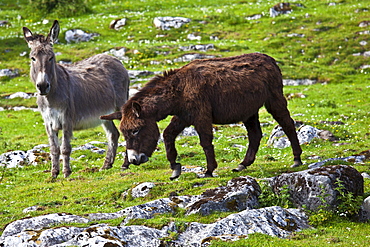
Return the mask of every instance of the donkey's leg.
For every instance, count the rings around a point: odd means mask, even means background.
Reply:
[[[54,131],[50,125],[46,123],[45,122],[46,129],[46,133],[47,131],[50,147],[50,152],[52,165],[51,166],[51,174],[53,178],[55,178],[59,175],[60,171],[60,148],[58,138],[58,131]]]
[[[170,163],[171,168],[173,172],[170,178],[171,180],[175,179],[179,177],[181,173],[181,164],[176,162],[177,155],[177,151],[175,145],[175,139],[181,132],[185,127],[190,126],[176,116],[174,116],[171,120],[170,124],[166,128],[163,133],[164,143],[165,145],[167,158]]]
[[[213,138],[212,127],[212,122],[210,121],[203,121],[199,124],[194,125],[196,130],[198,133],[200,140],[200,144],[202,147],[205,153],[207,165],[207,170],[205,173],[205,177],[213,177],[213,172],[217,167],[218,166],[215,158],[214,147],[212,143]]]
[[[258,117],[258,113],[248,119],[244,124],[247,130],[248,134],[248,138],[249,142],[248,147],[245,158],[242,162],[237,168],[233,169],[233,171],[238,172],[245,169],[246,167],[251,165],[254,162],[256,154],[258,150],[262,136],[262,131],[260,125],[260,123]]]
[[[103,127],[105,130],[108,141],[108,149],[106,155],[105,161],[103,165],[100,169],[101,170],[108,169],[112,168],[116,155],[117,147],[118,145],[119,133],[116,127],[113,122],[114,121],[103,121]]]
[[[292,148],[294,157],[294,163],[292,167],[300,166],[302,163],[301,158],[302,150],[300,146],[295,128],[294,122],[290,115],[289,111],[287,107],[287,102],[283,94],[278,94],[280,95],[275,95],[275,97],[266,101],[265,106],[268,112],[271,113],[274,118],[279,124],[283,129],[288,138],[291,143]]]
[[[64,176],[65,178],[69,177],[72,172],[71,168],[70,167],[70,158],[71,150],[72,150],[70,142],[72,135],[72,127],[69,127],[63,126],[63,135],[61,147],[61,152],[63,163],[63,170]]]

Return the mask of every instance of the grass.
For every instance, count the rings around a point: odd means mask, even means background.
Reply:
[[[13,78],[0,77],[0,107],[7,109],[0,112],[0,154],[12,150],[27,150],[36,145],[48,143],[40,114],[29,110],[15,111],[8,109],[15,106],[36,107],[35,98],[9,100],[4,97],[15,92],[36,92],[28,76],[29,70],[28,48],[20,28],[26,26],[36,33],[48,34],[53,19],[59,19],[61,27],[60,43],[55,45],[55,51],[61,53],[56,60],[67,59],[77,61],[115,47],[126,47],[129,61],[124,63],[126,68],[155,71],[177,68],[185,64],[172,61],[188,52],[179,50],[179,46],[187,46],[191,44],[214,44],[215,48],[205,53],[223,57],[252,52],[268,53],[278,61],[285,79],[314,79],[319,83],[309,86],[289,86],[284,89],[284,94],[303,93],[306,97],[289,99],[289,108],[294,119],[321,129],[329,130],[345,145],[337,146],[331,142],[317,139],[310,143],[302,145],[304,166],[297,168],[290,168],[292,161],[291,149],[274,149],[266,145],[268,136],[276,123],[263,107],[260,111],[260,119],[264,135],[255,163],[244,172],[237,174],[231,172],[244,157],[245,150],[233,145],[247,146],[246,130],[238,125],[226,125],[216,126],[214,144],[219,167],[216,171],[217,177],[210,179],[200,179],[191,173],[183,174],[177,181],[168,180],[171,174],[166,158],[164,144],[160,143],[150,162],[123,172],[119,171],[123,158],[119,154],[112,170],[95,172],[103,164],[104,156],[86,151],[75,151],[72,155],[73,174],[67,179],[61,178],[50,180],[50,162],[13,169],[0,168],[0,232],[10,222],[25,217],[58,212],[66,212],[79,215],[97,212],[116,212],[123,208],[168,196],[174,192],[180,195],[194,195],[221,185],[236,176],[249,175],[259,179],[278,175],[282,173],[306,169],[307,165],[314,162],[310,157],[317,155],[323,159],[353,155],[369,149],[370,140],[369,95],[370,69],[361,69],[361,66],[370,64],[369,57],[352,55],[370,50],[370,44],[360,45],[360,41],[369,40],[368,36],[358,33],[370,29],[358,27],[361,21],[368,20],[368,1],[300,1],[306,8],[293,6],[292,14],[269,18],[268,9],[278,2],[271,1],[209,0],[176,1],[172,0],[124,1],[86,1],[91,12],[83,15],[66,18],[50,13],[42,17],[36,16],[30,11],[27,0],[12,1],[6,0],[0,3],[0,19],[9,21],[12,25],[0,28],[0,69],[18,69],[21,76]],[[260,234],[252,234],[247,238],[233,243],[213,241],[213,246],[328,246],[365,246],[370,236],[370,225],[351,221],[337,216],[311,229],[296,233],[287,239],[279,239]],[[205,167],[205,158],[197,137],[185,137],[176,142],[181,163],[185,165]],[[159,226],[173,220],[180,225],[197,220],[204,223],[210,223],[228,214],[191,218],[180,212],[175,215],[167,215],[132,223]],[[189,24],[181,28],[163,31],[155,28],[151,22],[155,16],[181,16],[193,19]],[[101,34],[90,42],[66,44],[63,33],[72,27]],[[74,132],[73,148],[91,141],[106,141],[102,127],[92,129]],[[146,198],[124,198],[122,193],[140,183],[149,181],[157,185]],[[119,31],[108,29],[110,21],[118,17],[128,18],[126,26]],[[369,160],[361,164],[353,164],[359,172],[369,172]],[[23,214],[23,209],[37,204],[42,210]],[[189,33],[196,33],[202,37],[201,41],[191,41],[186,38]],[[263,17],[257,20],[245,20],[249,16],[264,13]],[[365,194],[370,195],[370,182],[365,178]],[[331,125],[320,121],[342,121],[344,125]],[[159,123],[160,129],[164,129],[169,122],[169,117]],[[116,220],[108,222],[114,226],[120,223]],[[210,40],[210,36],[217,36],[219,40]],[[329,2],[336,2],[335,6],[328,6]],[[124,152],[124,147],[119,147],[119,153]],[[26,51],[26,56],[19,56]]]

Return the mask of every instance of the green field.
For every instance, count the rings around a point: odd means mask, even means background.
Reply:
[[[307,79],[316,80],[317,84],[306,86],[285,86],[284,94],[302,93],[306,97],[289,99],[288,106],[294,119],[321,129],[330,130],[344,145],[335,145],[331,142],[318,139],[302,146],[304,167],[290,168],[293,159],[290,148],[276,149],[267,146],[267,139],[276,123],[263,107],[260,111],[260,119],[264,135],[255,163],[248,169],[238,174],[230,172],[244,157],[246,151],[232,145],[247,145],[247,138],[232,138],[246,135],[245,129],[239,126],[218,125],[214,142],[218,167],[215,178],[199,179],[192,173],[185,173],[178,180],[170,181],[171,172],[166,158],[164,146],[161,142],[149,162],[139,166],[132,166],[128,172],[120,172],[123,156],[119,154],[112,170],[95,172],[103,164],[104,156],[87,151],[76,151],[72,153],[72,175],[67,179],[60,177],[56,180],[50,180],[50,163],[13,169],[0,168],[0,233],[9,222],[25,217],[58,212],[66,212],[79,215],[97,212],[115,212],[126,207],[169,196],[172,191],[180,195],[195,195],[224,184],[235,176],[250,175],[257,179],[275,176],[282,173],[307,169],[307,165],[316,161],[309,157],[317,155],[323,159],[355,155],[370,148],[370,65],[370,57],[363,54],[370,49],[370,26],[360,27],[361,22],[370,20],[370,6],[367,0],[291,1],[293,12],[273,18],[269,17],[269,8],[279,2],[256,0],[193,0],[179,1],[169,0],[85,1],[89,12],[67,16],[62,8],[50,13],[35,12],[27,0],[12,1],[4,0],[0,3],[0,20],[6,20],[10,23],[0,27],[0,69],[19,69],[20,76],[12,78],[0,77],[0,104],[5,110],[0,112],[0,154],[12,150],[27,150],[37,145],[48,143],[40,113],[29,110],[15,111],[10,108],[17,106],[37,107],[35,98],[27,99],[5,99],[9,95],[18,91],[32,93],[36,91],[29,77],[29,49],[23,38],[22,27],[26,26],[36,33],[47,34],[54,19],[58,19],[61,27],[60,42],[54,45],[54,51],[58,53],[57,60],[70,60],[74,62],[119,47],[126,47],[128,60],[124,64],[128,70],[164,71],[173,68],[179,68],[187,63],[173,61],[186,53],[198,53],[223,57],[253,52],[266,53],[276,59],[282,71],[284,79]],[[367,246],[370,240],[370,227],[368,223],[361,223],[335,215],[315,222],[318,227],[295,234],[290,239],[280,239],[254,233],[247,239],[232,243],[214,242],[214,246]],[[205,166],[205,157],[197,137],[184,137],[177,141],[180,162],[184,165]],[[158,227],[171,221],[183,222],[196,220],[207,223],[217,220],[221,215],[216,214],[206,217],[186,217],[181,214],[171,217],[160,217],[139,223]],[[178,29],[161,30],[154,27],[153,18],[159,16],[178,16],[190,18],[191,22]],[[106,141],[102,127],[98,128],[74,132],[73,148],[92,141]],[[148,181],[158,183],[147,197],[139,199],[123,198],[121,194],[139,183]],[[88,42],[67,43],[64,38],[66,30],[77,28],[100,35]],[[184,51],[180,47],[196,44],[213,44],[215,48],[206,52]],[[117,18],[127,18],[127,25],[118,31],[109,28],[110,22]],[[351,164],[360,172],[370,173],[370,164],[368,160],[360,164]],[[38,204],[43,210],[24,214],[21,210]],[[370,180],[365,178],[365,196],[370,195]],[[170,123],[168,118],[159,123],[161,131]],[[200,35],[201,39],[192,41],[187,38],[188,34]],[[321,121],[342,121],[344,125],[331,125]],[[254,20],[247,18],[257,14],[263,14],[261,18]],[[115,225],[121,223],[116,220],[108,223]],[[197,183],[205,184],[200,187],[193,187]],[[119,153],[124,152],[124,147],[119,147]],[[75,13],[66,7],[68,13]]]

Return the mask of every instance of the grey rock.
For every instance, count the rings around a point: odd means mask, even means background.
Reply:
[[[215,46],[212,44],[195,44],[197,45],[181,46],[180,45],[179,50],[184,51],[196,50],[205,52],[206,51],[213,49],[215,49]]]
[[[150,182],[144,182],[146,183],[142,183],[132,189],[131,192],[132,197],[135,198],[144,197],[148,195],[150,191],[155,185],[154,183]]]
[[[59,224],[68,223],[87,223],[90,221],[83,217],[78,216],[74,215],[70,215],[65,213],[54,213],[56,214],[51,214],[18,220],[11,223],[6,226],[1,237],[2,238],[9,236],[12,236],[25,231],[36,231]]]
[[[126,24],[126,18],[121,18],[123,19],[118,19],[112,20],[109,26],[110,29],[114,29],[118,31],[119,30],[123,28]]]
[[[65,39],[67,42],[68,43],[75,42],[75,43],[91,41],[90,40],[93,38],[100,35],[97,33],[89,33],[84,31],[80,29],[74,29],[66,31],[65,35]]]
[[[195,131],[194,127],[186,127],[181,133],[180,135],[183,136],[198,136],[198,134],[196,130]]]
[[[108,51],[104,52],[104,54],[112,55],[113,56],[117,58],[122,61],[127,62],[129,61],[129,59],[126,55],[125,57],[126,52],[126,48],[125,47],[122,47],[118,48],[111,49]]]
[[[172,28],[179,28],[184,25],[190,22],[191,20],[192,19],[181,17],[155,17],[153,21],[155,27],[159,28],[163,30],[168,30]]]
[[[27,99],[32,98],[30,97],[35,97],[34,94],[27,93],[23,92],[18,92],[14,93],[6,97],[6,99],[22,98]]]
[[[280,193],[280,192],[284,186],[288,186],[291,200],[294,205],[298,207],[306,206],[310,210],[316,210],[321,206],[330,208],[334,208],[338,203],[337,199],[338,193],[335,189],[337,187],[336,182],[338,178],[345,188],[347,192],[352,192],[354,196],[359,196],[363,195],[364,191],[363,178],[357,170],[349,166],[341,165],[329,166],[319,168],[311,169],[293,173],[283,174],[279,176],[268,179],[269,182],[272,188],[275,193]],[[320,199],[324,198],[326,202],[325,203]]]
[[[168,232],[160,230],[143,226],[129,226],[113,227],[105,225],[101,226],[95,226],[88,228],[81,232],[71,240],[62,244],[57,245],[54,247],[71,246],[85,246],[104,247],[108,246],[127,247],[136,247],[140,246],[153,247],[159,247],[162,241],[159,239],[168,236]]]
[[[202,54],[195,53],[191,54],[186,54],[178,58],[174,59],[174,62],[188,62],[192,61],[196,59],[203,59],[212,58],[216,57],[212,55],[208,55]]]
[[[301,230],[309,227],[307,220],[307,216],[301,211],[297,209],[285,209],[275,206],[259,209],[245,210],[239,213],[233,214],[212,224],[203,224],[195,222],[192,222],[185,231],[179,235],[178,239],[172,242],[173,246],[191,246],[195,247],[208,246],[207,242],[217,237],[222,239],[230,236],[234,236],[234,239],[244,238],[250,234],[255,233],[261,233],[282,238],[288,237],[292,232]]]
[[[0,77],[6,77],[4,76],[11,77],[15,77],[19,76],[19,72],[18,69],[13,70],[11,69],[0,69]]]
[[[250,177],[238,177],[230,180],[226,186],[222,186],[214,189],[210,189],[201,194],[197,199],[193,200],[190,204],[186,206],[187,214],[191,214],[198,213],[202,215],[207,215],[215,211],[219,211],[223,212],[228,211],[241,211],[246,209],[250,209],[254,208],[258,206],[258,197],[261,192],[261,190],[256,180]]]
[[[126,208],[117,213],[121,214],[126,217],[124,221],[121,224],[121,226],[126,225],[129,221],[129,220],[138,218],[147,219],[151,218],[156,214],[161,214],[165,213],[174,212],[174,210],[177,206],[178,205],[171,200],[172,199],[166,198],[164,198],[156,200],[143,204]]]
[[[274,128],[268,140],[268,145],[272,146],[276,148],[285,148],[290,146],[291,145],[289,140],[286,136],[281,126],[277,125],[279,126],[274,127]],[[299,125],[297,132],[297,136],[300,144],[303,144],[311,142],[314,138],[319,138],[319,134],[323,131],[308,125]]]
[[[370,196],[366,197],[368,198],[365,198],[362,204],[361,208],[360,217],[362,221],[369,221],[370,219]]]
[[[316,83],[317,82],[316,80],[306,79],[295,79],[297,80],[291,79],[283,79],[283,85],[287,86],[291,86],[308,85],[312,85]]]

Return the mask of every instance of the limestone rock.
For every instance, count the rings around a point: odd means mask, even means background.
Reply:
[[[145,182],[140,184],[131,190],[131,194],[133,198],[144,197],[148,195],[150,191],[155,185],[154,183],[150,182]]]
[[[187,214],[199,213],[202,215],[207,215],[215,211],[241,211],[246,209],[250,209],[254,208],[258,206],[258,197],[261,192],[261,190],[258,184],[255,179],[245,176],[247,177],[240,177],[230,180],[226,186],[219,187],[214,189],[210,189],[201,194],[198,198],[186,206],[187,210]]]
[[[85,42],[89,41],[94,37],[99,36],[99,34],[95,33],[89,33],[84,31],[80,29],[74,29],[66,31],[65,36],[65,40],[68,42],[66,43],[76,42],[74,43]]]
[[[51,214],[39,216],[32,218],[28,218],[15,221],[7,225],[1,237],[5,237],[15,235],[19,233],[23,232],[27,230],[35,231],[40,230],[44,228],[50,227],[57,224],[68,223],[74,222],[75,223],[86,223],[90,221],[83,217],[78,216],[74,215],[70,215],[65,213],[54,213],[56,214]]]
[[[159,28],[163,30],[168,30],[172,28],[179,28],[185,24],[189,23],[191,20],[192,19],[181,17],[155,17],[153,21],[155,27]]]
[[[3,76],[11,77],[15,77],[19,76],[19,72],[18,69],[13,70],[11,69],[0,69],[0,77],[5,77]]]
[[[332,208],[334,208],[338,203],[337,199],[338,193],[335,189],[337,188],[336,182],[338,178],[345,188],[346,192],[352,192],[354,196],[359,196],[363,195],[364,191],[363,178],[357,170],[349,166],[341,165],[334,166],[329,166],[292,173],[288,173],[268,179],[272,188],[275,193],[279,193],[284,186],[288,186],[292,203],[298,207],[306,206],[310,210],[315,210],[322,206]],[[322,202],[321,198],[325,199],[326,203]]]
[[[233,236],[237,239],[244,238],[250,234],[255,233],[261,233],[282,238],[288,237],[293,231],[299,231],[306,228],[310,228],[307,222],[307,216],[301,211],[297,209],[284,209],[280,207],[275,206],[259,209],[245,210],[239,213],[233,214],[212,224],[203,224],[196,222],[192,222],[185,231],[179,235],[178,239],[172,242],[177,246],[190,246],[197,247],[206,246],[205,243],[217,237],[221,238],[228,236]]]

